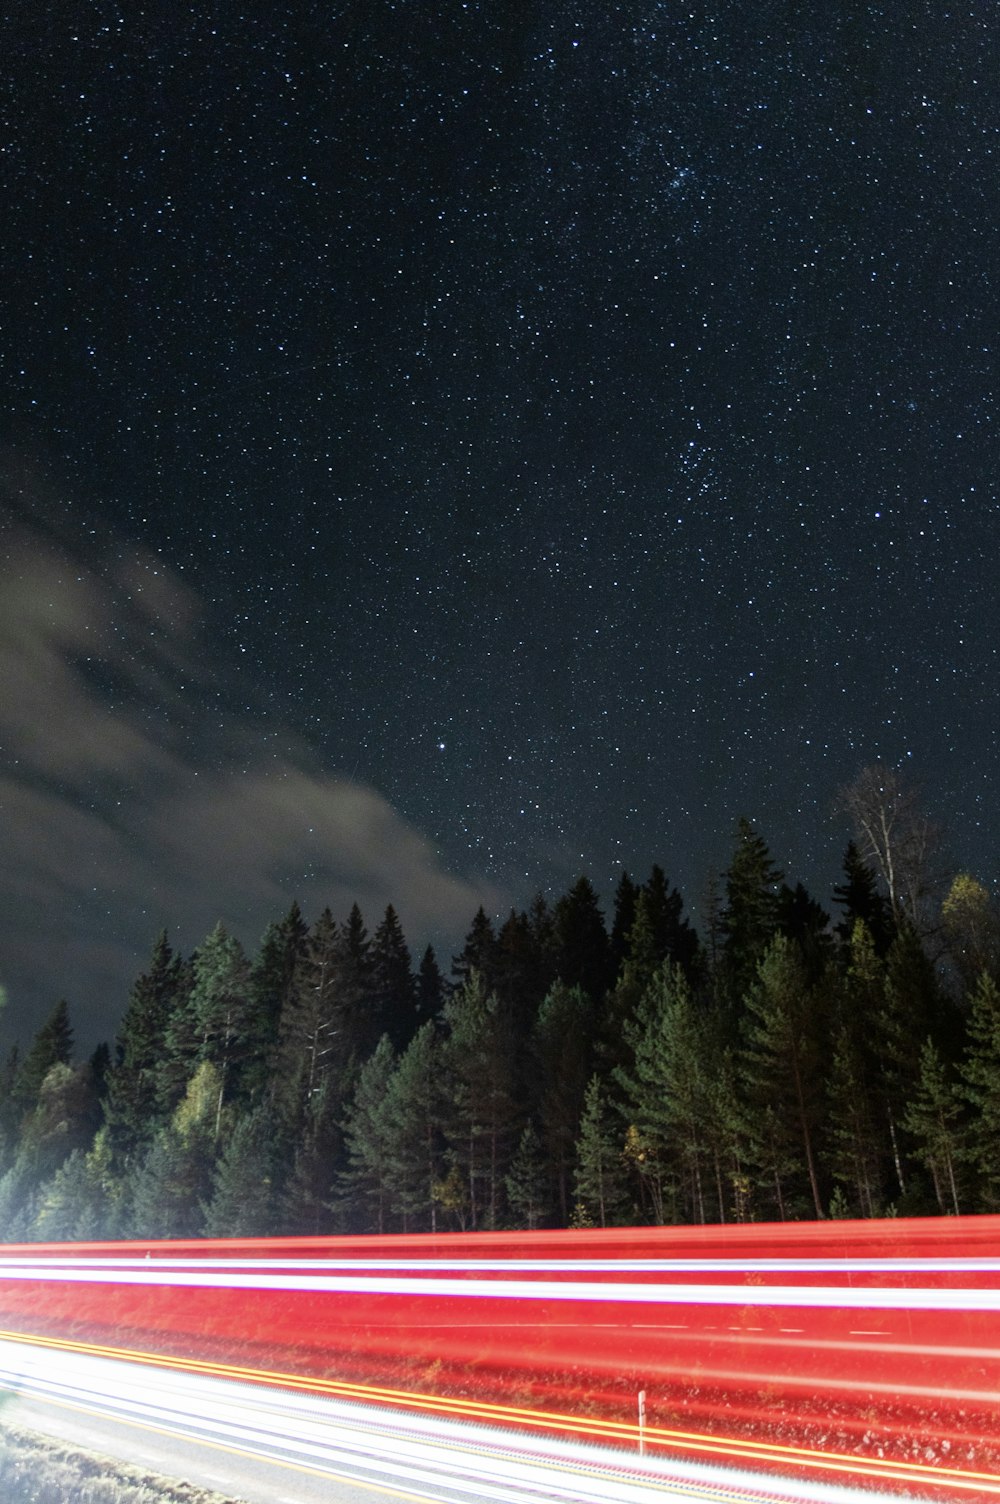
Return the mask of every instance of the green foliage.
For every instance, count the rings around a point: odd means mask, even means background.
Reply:
[[[600,1078],[594,1074],[587,1086],[577,1142],[577,1163],[574,1178],[574,1195],[577,1209],[582,1208],[588,1218],[601,1227],[612,1225],[622,1220],[627,1204],[622,1171],[622,1135],[613,1118],[602,1090]]]
[[[903,1127],[915,1140],[917,1158],[930,1172],[939,1209],[943,1213],[959,1214],[958,1166],[961,1153],[962,1100],[933,1041],[928,1037],[921,1052],[920,1073],[917,1090],[903,1118]]]
[[[721,966],[724,997],[730,1009],[738,1013],[749,989],[755,984],[757,968],[779,925],[778,888],[783,875],[773,864],[767,845],[747,819],[741,818],[738,823],[736,845],[725,879],[725,904],[720,923],[723,939]]]

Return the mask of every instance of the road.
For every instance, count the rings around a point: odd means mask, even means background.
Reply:
[[[872,1495],[845,1488],[743,1474],[733,1470],[646,1457],[587,1444],[529,1436],[443,1419],[418,1416],[297,1393],[6,1341],[0,1342],[0,1384],[8,1393],[0,1419],[237,1497],[251,1504],[370,1504],[378,1497],[443,1504],[660,1504],[677,1499],[732,1503],[813,1500],[820,1504],[871,1504]]]

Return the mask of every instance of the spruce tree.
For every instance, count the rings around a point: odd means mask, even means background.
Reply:
[[[634,1020],[628,1030],[634,1053],[631,1069],[616,1072],[625,1096],[625,1108],[646,1153],[638,1166],[661,1216],[666,1200],[682,1209],[682,1220],[705,1223],[722,1172],[715,1157],[718,1124],[713,1121],[715,1106],[708,1088],[715,1062],[707,1057],[708,1037],[682,967],[668,962],[656,972],[647,987]],[[721,1216],[722,1206],[712,1207]]]
[[[977,1210],[993,1213],[1000,1211],[1000,1158],[995,1150],[1000,1138],[1000,984],[987,972],[983,972],[971,999],[967,1046],[960,1068],[961,1090],[973,1113],[965,1156],[977,1179]]]
[[[550,1203],[549,1184],[549,1169],[534,1122],[529,1121],[522,1133],[518,1147],[505,1180],[508,1203],[518,1226],[529,1231],[535,1230],[544,1224]]]
[[[614,903],[610,940],[611,963],[615,978],[619,976],[629,948],[629,937],[634,923],[636,903],[641,887],[633,881],[627,872],[623,869],[616,889]]]
[[[958,1169],[962,1151],[962,1100],[932,1039],[927,1038],[921,1051],[920,1073],[916,1091],[903,1117],[903,1127],[914,1139],[916,1157],[930,1172],[940,1213],[960,1215]]]
[[[576,1148],[576,1169],[574,1177],[574,1196],[579,1223],[579,1209],[583,1211],[586,1219],[602,1227],[620,1224],[627,1204],[623,1175],[621,1134],[615,1123],[603,1093],[599,1076],[594,1074],[586,1089]]]
[[[207,1237],[261,1237],[275,1231],[276,1171],[274,1128],[268,1108],[259,1106],[238,1116],[212,1172],[211,1194],[204,1209],[203,1231]]]
[[[370,966],[370,995],[371,1027],[388,1034],[397,1050],[405,1049],[417,1026],[415,991],[411,959],[397,914],[390,903],[374,933],[369,954]]]
[[[782,1219],[791,1211],[808,1204],[817,1218],[825,1215],[825,1200],[821,1192],[817,1145],[821,1136],[824,1107],[824,1070],[827,1046],[827,1012],[823,990],[811,981],[801,951],[794,942],[779,934],[771,941],[758,967],[758,980],[746,995],[742,1073],[756,1161],[762,1176],[774,1182]]]
[[[481,905],[475,915],[461,952],[453,958],[451,972],[453,989],[459,988],[468,981],[473,972],[479,973],[488,989],[492,987],[495,975],[495,960],[496,938],[491,922]]]
[[[418,1024],[437,1018],[443,1005],[445,988],[443,978],[438,965],[433,947],[428,944],[422,957],[416,980],[416,1008]]]
[[[443,1015],[447,1032],[442,1058],[446,1096],[450,1106],[447,1134],[451,1157],[465,1179],[471,1227],[498,1227],[503,1208],[504,1180],[524,1120],[518,1098],[514,1033],[495,993],[489,992],[480,974],[473,972],[465,984],[449,997]]]
[[[723,941],[720,961],[723,997],[732,1013],[737,1017],[749,991],[757,980],[757,969],[769,944],[777,932],[779,920],[778,888],[783,876],[773,864],[767,845],[745,817],[738,821],[736,845],[725,879],[725,905],[721,918]]]
[[[33,1109],[37,1103],[41,1085],[54,1065],[69,1065],[73,1051],[73,1033],[69,1018],[68,1003],[61,999],[36,1034],[17,1076],[13,1089],[15,1109],[18,1116]]]
[[[134,983],[116,1041],[116,1061],[108,1073],[104,1111],[110,1134],[110,1146],[115,1160],[125,1173],[146,1152],[156,1131],[166,1121],[161,1111],[160,1082],[168,1023],[181,998],[185,975],[181,960],[172,952],[165,929],[160,932],[154,944],[149,967]]]
[[[597,896],[587,876],[580,876],[568,893],[556,902],[554,917],[554,931],[557,976],[569,986],[579,986],[598,1002],[613,982],[611,950]]]
[[[890,905],[879,889],[876,874],[862,859],[857,844],[853,840],[848,842],[843,859],[844,882],[833,889],[834,898],[843,911],[843,918],[836,928],[836,934],[849,943],[855,921],[862,920],[871,936],[877,956],[884,957],[893,939],[895,928]]]
[[[556,981],[542,1002],[529,1039],[528,1085],[551,1186],[545,1215],[554,1214],[563,1225],[567,1224],[571,1211],[571,1185],[579,1123],[588,1082],[593,1070],[594,1003],[584,991]]]
[[[647,910],[658,965],[667,961],[681,966],[687,976],[692,977],[698,953],[698,943],[696,933],[683,914],[683,899],[678,891],[671,887],[662,868],[655,864],[643,890],[646,896]]]
[[[353,1096],[348,1106],[344,1124],[347,1165],[341,1176],[340,1212],[345,1231],[353,1233],[372,1232],[382,1234],[389,1230],[390,1209],[389,1190],[390,1184],[389,1155],[392,1133],[386,1106],[390,1082],[398,1063],[389,1036],[383,1035],[371,1056],[361,1066]]]
[[[309,931],[297,902],[293,902],[284,918],[267,926],[250,970],[245,1023],[245,1057],[241,1069],[241,1097],[246,1105],[258,1105],[273,1099],[274,1078],[283,1016],[293,1000],[300,966],[306,949]]]
[[[405,1231],[437,1230],[437,1189],[443,1177],[443,1151],[441,1083],[439,1065],[439,1042],[434,1021],[427,1021],[412,1038],[388,1084],[385,1103],[386,1157],[389,1200]]]

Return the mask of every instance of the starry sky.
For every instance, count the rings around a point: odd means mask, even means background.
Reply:
[[[708,877],[726,865],[738,815],[753,819],[786,873],[828,904],[849,832],[835,790],[876,758],[906,770],[946,828],[956,863],[997,882],[997,358],[1000,263],[1000,42],[989,0],[757,0],[335,0],[244,10],[232,1],[11,0],[1,21],[0,232],[0,966],[11,1038],[68,996],[82,1044],[111,1032],[160,925],[189,950],[221,916],[250,946],[296,895],[309,916],[359,900],[371,927],[391,899],[415,951],[433,939],[447,962],[481,901],[494,914],[590,874],[607,909],[622,864],[640,878],[659,861],[697,914]]]

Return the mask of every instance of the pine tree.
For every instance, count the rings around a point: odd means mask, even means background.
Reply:
[[[245,1022],[244,1059],[241,1068],[241,1098],[246,1105],[258,1105],[273,1099],[275,1068],[283,1015],[294,997],[300,966],[306,950],[309,931],[297,902],[293,902],[283,920],[268,925],[249,973]]]
[[[602,1091],[600,1078],[594,1074],[587,1086],[577,1142],[577,1164],[574,1179],[574,1195],[576,1203],[601,1227],[617,1224],[625,1211],[626,1197],[624,1192],[621,1136],[614,1124]]]
[[[823,994],[811,981],[799,947],[783,936],[773,938],[758,967],[758,980],[746,995],[742,1071],[750,1124],[756,1141],[755,1156],[760,1171],[774,1181],[781,1217],[799,1206],[794,1197],[804,1179],[814,1215],[824,1217],[816,1144],[821,1132],[824,1105],[823,1072],[826,1044],[826,1021]]]
[[[916,1141],[916,1157],[930,1172],[939,1209],[942,1214],[960,1214],[957,1168],[961,1154],[961,1131],[962,1101],[933,1042],[928,1037],[921,1053],[920,1074],[917,1090],[903,1118],[903,1127]]]
[[[229,1113],[223,1113],[224,1080],[218,1068],[208,1060],[200,1062],[169,1124],[157,1133],[149,1150],[132,1181],[132,1203],[129,1217],[132,1235],[143,1238],[200,1236],[204,1222],[204,1208],[212,1195],[212,1178],[220,1139],[224,1141],[229,1123]]]
[[[556,975],[569,986],[579,986],[596,1001],[601,1000],[613,981],[610,945],[596,894],[588,879],[582,875],[567,893],[556,902],[554,917],[554,932],[556,956]]]
[[[423,1023],[438,1017],[443,1006],[445,987],[432,945],[428,945],[421,960],[416,983],[416,1007],[418,1023]]]
[[[510,1024],[495,994],[487,991],[484,980],[474,971],[465,984],[450,996],[443,1011],[447,1034],[442,1056],[446,1094],[451,1109],[447,1132],[450,1154],[466,1181],[471,1227],[498,1226],[502,1210],[504,1180],[523,1121],[516,1093],[515,1042]]]
[[[41,1085],[54,1065],[69,1065],[73,1052],[73,1033],[69,1018],[68,1005],[65,1000],[60,1000],[37,1033],[19,1071],[12,1091],[18,1116],[33,1109],[37,1102]]]
[[[495,960],[496,938],[492,924],[481,905],[475,915],[462,950],[458,956],[453,957],[452,966],[453,989],[457,989],[468,981],[473,972],[478,973],[488,988],[492,987],[495,974]]]
[[[683,915],[683,901],[679,892],[671,887],[662,868],[655,864],[643,890],[646,896],[647,910],[658,966],[668,961],[681,967],[689,978],[693,975],[698,953],[698,943],[695,931]]]
[[[437,1230],[436,1189],[442,1179],[443,1155],[441,1084],[439,1070],[439,1043],[435,1024],[428,1020],[413,1037],[388,1084],[385,1103],[386,1157],[388,1192],[393,1211],[402,1219],[404,1230]]]
[[[266,1108],[259,1106],[237,1118],[222,1153],[212,1171],[211,1194],[204,1211],[203,1233],[209,1237],[261,1237],[273,1232],[275,1227],[275,1137],[270,1114]]]
[[[843,1021],[835,1034],[827,1083],[828,1113],[825,1160],[836,1184],[842,1188],[842,1195],[857,1215],[870,1218],[881,1214],[884,1173],[884,1154],[881,1149],[882,1125],[878,1120],[878,1100],[874,1091],[869,1060],[858,1032]]]
[[[117,1038],[115,1063],[108,1073],[104,1112],[110,1134],[110,1146],[116,1162],[126,1171],[148,1148],[156,1131],[166,1122],[160,1108],[159,1077],[163,1064],[165,1038],[170,1017],[180,1001],[185,978],[181,959],[173,954],[164,929],[155,941],[148,970],[135,980]]]
[[[554,1187],[554,1205],[551,1209],[564,1226],[569,1221],[572,1170],[575,1162],[576,1140],[587,1085],[593,1069],[594,1004],[584,991],[557,981],[542,1002],[530,1037],[528,1074],[530,1101],[534,1104],[538,1130],[549,1174]],[[546,1218],[550,1213],[546,1202]]]
[[[543,1225],[549,1205],[549,1173],[541,1142],[533,1123],[529,1121],[522,1133],[518,1148],[505,1180],[508,1203],[521,1228],[531,1231]]]
[[[528,914],[512,910],[497,936],[494,954],[494,990],[519,1039],[526,1040],[549,980],[545,957],[537,941]]]
[[[335,1022],[345,1066],[344,1083],[345,1087],[356,1077],[356,1073],[376,1048],[381,1036],[377,1012],[373,1004],[373,990],[371,944],[360,909],[355,902],[338,934],[336,949],[336,1005]]]
[[[645,1151],[637,1166],[661,1221],[667,1200],[684,1208],[683,1219],[701,1223],[708,1221],[709,1196],[720,1185],[721,1165],[715,1162],[717,1124],[711,1120],[715,1106],[708,1089],[713,1065],[706,1056],[706,1035],[682,967],[668,962],[655,973],[645,991],[634,1021],[627,1027],[634,1053],[631,1069],[616,1072],[625,1095],[625,1108]]]
[[[987,972],[983,972],[972,996],[965,1055],[960,1067],[961,1089],[973,1112],[965,1158],[978,1178],[978,1210],[993,1212],[1000,1210],[1000,1160],[995,1149],[1000,1140],[1000,984]]]
[[[636,903],[641,887],[633,881],[627,872],[623,869],[616,889],[610,938],[611,964],[616,978],[620,975],[621,969],[628,953],[630,936],[634,922]]]
[[[381,1234],[387,1231],[390,1213],[389,1198],[389,1154],[391,1131],[386,1105],[390,1082],[397,1065],[395,1053],[387,1035],[383,1035],[372,1055],[362,1065],[344,1123],[347,1166],[341,1177],[341,1211],[350,1232],[372,1231]]]
[[[833,889],[835,899],[844,911],[844,917],[836,927],[836,934],[849,943],[855,921],[862,920],[871,936],[877,955],[884,958],[892,941],[895,931],[891,908],[879,890],[876,874],[862,859],[856,843],[852,840],[847,845],[843,859],[844,882]]]
[[[190,998],[190,1007],[199,1032],[199,1061],[211,1061],[220,1075],[223,1101],[241,1096],[242,1075],[250,1057],[250,967],[240,943],[220,922],[195,953],[193,960],[193,982]]]
[[[388,1034],[397,1050],[404,1050],[415,1031],[417,1020],[411,959],[396,912],[390,903],[374,933],[370,951],[370,1006],[372,1021],[371,1027]]]
[[[276,1129],[285,1145],[293,1145],[300,1141],[317,1097],[329,1087],[339,1095],[343,1082],[343,1035],[338,1026],[339,930],[328,907],[320,916],[300,951],[293,976],[284,991],[275,1056],[274,1080],[270,1092],[275,1108]]]
[[[736,846],[725,880],[726,905],[720,920],[724,938],[721,959],[721,975],[724,997],[731,1011],[738,1016],[750,988],[755,985],[758,967],[768,946],[779,928],[778,888],[783,874],[774,867],[767,845],[744,817],[738,822]]]

